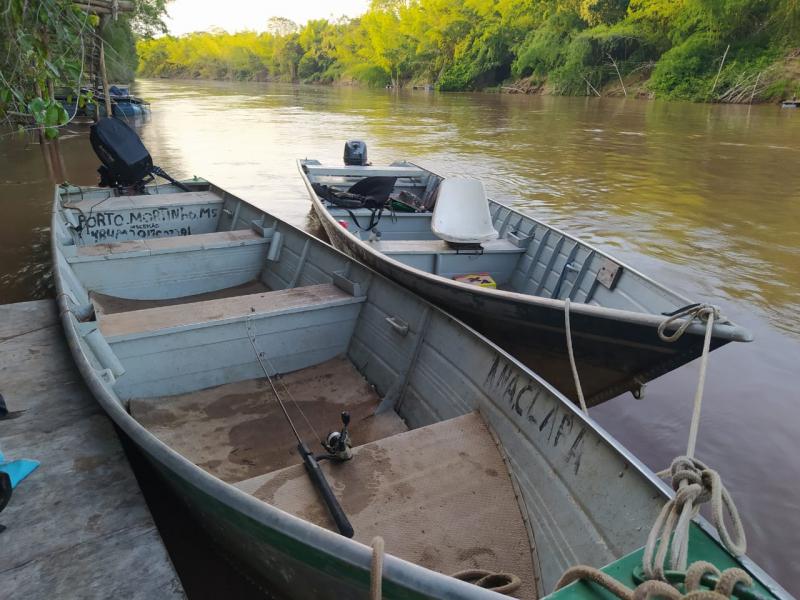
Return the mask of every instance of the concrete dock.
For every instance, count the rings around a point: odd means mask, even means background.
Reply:
[[[0,515],[0,523],[7,529],[0,533],[0,598],[185,598],[184,590],[169,557],[112,424],[83,383],[69,353],[52,299],[0,306],[0,390],[11,413],[0,421],[0,447],[8,460],[22,458],[37,459],[42,465],[16,488],[8,506]]]

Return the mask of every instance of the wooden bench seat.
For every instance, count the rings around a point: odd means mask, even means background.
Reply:
[[[200,302],[208,300],[262,293],[272,291],[261,280],[253,280],[240,285],[215,290],[203,293],[175,298],[171,298],[144,300],[121,298],[92,291],[89,295],[96,314],[101,317],[105,315],[134,311],[173,305]]]
[[[282,290],[137,310],[100,316],[99,325],[100,331],[111,342],[124,338],[136,337],[159,331],[171,331],[201,327],[211,324],[242,320],[250,316],[262,317],[301,311],[364,302],[364,297],[354,297],[332,284],[319,284]]]
[[[407,254],[458,254],[459,252],[443,240],[437,239],[433,240],[385,240],[371,243],[371,247],[377,251],[388,255]],[[506,239],[496,239],[482,244],[484,254],[523,254],[527,249],[516,246]],[[465,255],[469,253],[468,251],[460,251]]]
[[[101,243],[75,247],[75,254],[67,258],[69,263],[127,258],[133,255],[138,256],[145,256],[168,253],[264,244],[269,244],[270,240],[263,237],[252,229],[237,230],[181,236],[164,237],[141,240],[133,240],[109,243]]]
[[[74,202],[70,202],[67,207],[81,210],[86,214],[92,212],[145,209],[183,205],[221,204],[223,200],[220,196],[211,191],[192,191],[188,192],[182,192],[158,194],[150,194],[127,196],[116,196],[103,200],[99,200],[95,197],[90,197]]]

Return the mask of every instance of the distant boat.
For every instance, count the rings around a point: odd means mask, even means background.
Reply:
[[[783,108],[800,108],[800,100],[793,99],[791,100],[786,100],[782,101],[781,106]]]
[[[575,563],[604,566],[624,583],[634,586],[631,566],[642,557],[640,547],[668,494],[654,474],[556,390],[497,346],[431,304],[318,240],[200,178],[166,185],[143,185],[140,175],[160,174],[144,148],[125,137],[122,152],[113,139],[126,125],[108,118],[111,129],[92,134],[112,188],[56,187],[52,226],[53,261],[60,315],[77,368],[107,414],[153,465],[240,569],[279,597],[327,600],[368,599],[373,567],[378,571],[384,598],[503,598],[449,575],[471,569],[499,572],[517,597],[532,599],[551,593],[560,574]],[[703,520],[691,524],[690,560],[707,559],[721,569],[740,565],[756,577],[753,592],[779,598],[778,587],[746,558],[735,559],[717,543]],[[573,583],[556,597],[592,598],[585,586]],[[301,439],[315,440],[322,431],[325,444],[316,460]],[[386,556],[367,546],[374,536],[383,536]],[[282,410],[301,433],[294,438]]]
[[[588,405],[597,404],[630,390],[639,397],[645,383],[696,358],[701,352],[705,327],[700,321],[692,324],[681,338],[669,344],[658,337],[657,328],[668,315],[694,303],[585,242],[501,203],[486,198],[481,182],[442,177],[412,163],[398,162],[388,166],[324,165],[315,160],[297,161],[316,213],[333,245],[454,314],[534,368],[563,393],[575,398],[575,387],[568,359],[565,326],[565,300],[569,298],[574,351]],[[714,323],[712,349],[733,341],[751,341],[751,333],[729,321]],[[468,283],[476,275],[483,278],[482,286]],[[373,207],[358,208],[367,195]]]
[[[138,97],[131,95],[128,86],[120,84],[115,84],[109,87],[109,92],[112,108],[113,117],[138,117],[150,115],[150,103]],[[74,96],[66,92],[57,93],[56,98],[64,107],[70,117],[76,116],[93,118],[98,110],[101,117],[106,117],[105,96],[102,90],[92,90],[92,101],[87,103],[83,107],[77,104]],[[82,93],[90,92],[89,88],[83,88]]]

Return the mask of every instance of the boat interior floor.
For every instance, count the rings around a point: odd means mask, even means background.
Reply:
[[[127,299],[95,292],[91,292],[91,299],[97,315],[109,315],[139,310],[219,299],[261,293],[271,291],[261,280],[254,280],[235,286],[204,293],[181,297],[153,300],[147,300]]]
[[[356,540],[368,545],[375,535],[383,536],[388,553],[445,574],[476,568],[517,574],[524,583],[514,596],[537,598],[533,546],[504,459],[488,427],[478,413],[471,413],[411,430],[394,410],[373,414],[381,399],[346,357],[340,357],[275,378],[276,386],[301,436],[311,448],[318,445],[317,436],[298,409],[307,416],[320,436],[341,427],[340,414],[344,409],[351,413],[350,433],[354,444],[354,459],[343,463],[322,460],[321,466],[354,527]],[[203,469],[263,501],[334,532],[335,526],[313,487],[296,452],[296,442],[266,380],[252,379],[174,396],[130,400],[130,414],[159,439]]]
[[[436,571],[451,575],[463,570],[478,569],[517,574],[523,585],[514,595],[520,598],[537,598],[531,543],[503,457],[481,416],[474,412],[355,447],[353,460],[343,463],[322,462],[322,467],[355,531],[355,539],[368,545],[375,536],[384,537],[386,552]],[[238,483],[237,487],[274,506],[335,532],[335,525],[300,463]]]
[[[231,383],[181,395],[131,400],[129,406],[130,414],[154,435],[189,460],[224,481],[233,483],[298,463],[297,444],[269,385],[263,378]],[[340,413],[345,410],[351,413],[350,434],[354,444],[361,444],[407,430],[406,426],[397,414],[390,410],[377,416],[373,414],[380,400],[375,391],[345,357],[338,357],[323,363],[273,378],[289,414],[303,439],[312,450],[323,452],[317,434],[324,437],[329,431],[341,429]],[[303,415],[307,416],[311,424],[307,423]]]

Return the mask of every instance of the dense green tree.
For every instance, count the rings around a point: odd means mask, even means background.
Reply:
[[[429,83],[444,91],[477,89],[519,78],[536,90],[544,85],[551,93],[574,94],[628,93],[624,81],[643,92],[669,97],[717,101],[742,101],[757,91],[756,97],[765,98],[797,91],[797,68],[786,62],[800,44],[800,0],[373,0],[368,10],[358,19],[312,20],[301,27],[282,17],[269,20],[266,34],[240,33],[192,34],[178,38],[166,37],[139,42],[140,70],[143,75],[243,79],[276,79],[326,83],[351,78],[373,85]]]
[[[0,10],[0,117],[3,121],[34,122],[47,137],[56,137],[59,128],[68,121],[69,113],[55,97],[57,92],[62,91],[79,103],[87,99],[81,88],[91,83],[87,79],[87,59],[90,47],[102,39],[105,43],[109,76],[114,80],[131,80],[137,65],[135,34],[146,35],[165,30],[162,20],[166,0],[134,0],[134,12],[120,14],[117,20],[102,19],[81,11],[71,0],[3,0]]]

